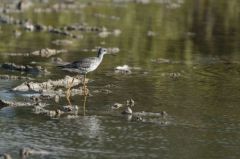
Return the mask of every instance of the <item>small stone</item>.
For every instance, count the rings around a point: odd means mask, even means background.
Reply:
[[[60,115],[64,113],[64,112],[58,109],[56,111],[57,116],[58,115]]]
[[[114,37],[115,36],[119,36],[121,34],[121,30],[117,29],[116,28],[113,32]]]
[[[25,148],[25,147],[21,149],[20,150],[20,156],[23,158],[25,158],[31,154],[31,149],[29,148]]]
[[[49,110],[51,111],[48,111],[47,115],[51,117],[52,117],[56,116],[57,112],[55,111]]]
[[[66,40],[56,40],[51,42],[56,45],[60,45],[64,46],[73,44],[73,41],[65,39]]]
[[[152,37],[150,36],[155,36],[156,34],[156,33],[152,31],[148,31],[147,34],[147,36]]]
[[[113,110],[121,108],[123,105],[124,104],[119,103],[115,103],[111,106],[111,110],[112,108]]]
[[[131,69],[128,65],[125,65],[121,66],[117,66],[115,69],[115,73],[127,74],[131,74],[132,72],[131,73]]]
[[[126,105],[132,107],[133,107],[135,102],[134,101],[133,99],[129,99],[131,100],[127,100],[126,104],[127,103]]]
[[[56,103],[59,103],[60,97],[59,95],[55,95],[54,100]]]
[[[131,108],[130,107],[126,107],[126,109],[121,113],[124,114],[132,114],[133,112]]]
[[[12,159],[11,155],[6,153],[2,154],[0,154],[0,159]]]
[[[164,117],[166,117],[168,115],[166,111],[161,111],[160,114]]]
[[[34,27],[36,31],[46,31],[47,29],[47,27],[41,24],[36,24]]]

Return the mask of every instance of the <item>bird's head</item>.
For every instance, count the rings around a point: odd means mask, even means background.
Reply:
[[[99,48],[98,53],[98,57],[99,57],[103,55],[107,54],[107,49],[105,48]]]

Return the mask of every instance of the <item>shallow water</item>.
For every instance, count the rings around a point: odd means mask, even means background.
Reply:
[[[75,34],[83,34],[83,39],[73,39],[73,45],[57,46],[51,42],[57,39],[72,39],[70,38],[45,32],[32,32],[24,31],[20,26],[0,24],[0,63],[7,62],[14,62],[18,64],[30,64],[33,60],[39,65],[46,67],[51,73],[50,75],[40,75],[22,74],[35,78],[40,81],[62,78],[69,73],[57,69],[50,59],[35,57],[16,57],[8,56],[8,53],[18,53],[29,52],[44,48],[68,49],[68,53],[58,55],[65,61],[73,61],[85,56],[95,56],[94,52],[78,51],[84,49],[92,49],[97,46],[110,47],[117,47],[121,50],[116,56],[106,55],[101,65],[98,69],[87,76],[90,80],[88,87],[93,96],[87,97],[85,117],[83,114],[84,97],[76,96],[72,98],[72,103],[80,106],[80,117],[75,119],[69,119],[65,117],[53,118],[34,114],[31,107],[5,108],[0,110],[0,153],[8,152],[15,158],[19,158],[19,149],[23,147],[32,147],[43,151],[46,153],[33,155],[29,158],[148,158],[191,158],[222,159],[229,158],[234,159],[240,157],[240,119],[239,115],[240,89],[239,18],[239,8],[240,2],[236,0],[228,1],[197,1],[185,0],[187,1],[163,1],[159,3],[142,4],[134,3],[117,3],[106,1],[90,4],[77,11],[67,10],[60,13],[36,13],[31,9],[21,13],[7,13],[13,17],[22,19],[29,18],[35,23],[39,23],[60,27],[71,24],[84,22],[92,26],[104,26],[109,30],[120,29],[122,33],[118,36],[110,35],[105,38],[98,37],[97,33],[81,32]],[[116,102],[122,103],[131,98],[135,100],[134,112],[149,112],[156,115],[142,116],[144,121],[130,121],[129,117],[121,115],[121,113],[109,111],[110,106]],[[11,92],[12,88],[22,83],[24,81],[0,80],[0,98],[7,100],[23,100],[27,96],[17,92]],[[124,64],[134,67],[140,67],[140,70],[132,70],[132,74],[114,74],[114,68]],[[8,74],[21,75],[19,72],[0,69],[0,74]],[[51,103],[50,107],[54,108],[58,105],[67,105],[66,99],[61,98],[59,104]],[[16,38],[12,31],[16,28],[22,32],[21,36]],[[93,93],[101,89],[108,89],[113,93]],[[157,114],[162,111],[166,111],[168,115],[165,119]],[[147,36],[150,30],[155,34]]]

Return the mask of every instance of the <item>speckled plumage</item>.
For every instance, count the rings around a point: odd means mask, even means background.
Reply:
[[[89,72],[93,71],[99,66],[102,61],[104,54],[106,54],[107,50],[104,48],[100,48],[98,51],[97,57],[94,57],[84,58],[62,66],[58,66],[64,69],[62,70],[66,70],[72,72],[76,72],[82,74],[87,74]]]

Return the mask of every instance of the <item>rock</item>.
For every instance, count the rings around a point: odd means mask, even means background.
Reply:
[[[57,115],[59,115],[59,116],[65,113],[59,109],[56,110]]]
[[[0,100],[0,108],[3,107],[22,107],[37,106],[35,105],[39,106],[44,107],[48,104],[36,102],[24,102],[14,101],[10,101]]]
[[[21,149],[20,150],[20,155],[23,159],[24,158],[30,155],[31,151],[31,149],[29,148],[23,148]]]
[[[28,9],[33,5],[31,1],[27,0],[21,0],[17,3],[16,8],[16,9],[21,10],[27,10]]]
[[[74,114],[78,114],[78,111],[79,109],[77,105],[66,105],[68,106],[63,106],[63,112],[68,113]]]
[[[46,155],[51,154],[49,152],[39,149],[32,148],[28,147],[23,147],[25,148],[21,148],[19,152],[21,158],[25,158],[29,156],[30,155]]]
[[[114,103],[111,107],[112,110],[115,110],[120,108],[123,107],[123,104],[119,103]]]
[[[13,33],[16,38],[20,37],[22,34],[19,30],[14,30]]]
[[[174,80],[177,80],[181,77],[181,73],[177,72],[175,73],[170,73],[169,76],[171,78]]]
[[[130,107],[126,107],[124,111],[123,110],[122,114],[132,114],[133,112],[131,108]]]
[[[128,65],[124,65],[122,66],[117,66],[115,69],[115,73],[129,74],[133,73],[132,72],[131,69]]]
[[[60,96],[59,95],[55,95],[54,101],[57,103],[59,103],[60,99]]]
[[[121,30],[120,29],[117,29],[113,30],[112,34],[115,36],[119,36],[121,34]]]
[[[162,111],[160,113],[162,116],[163,117],[169,116],[168,115],[166,111]]]
[[[61,53],[65,53],[68,51],[64,50],[58,50],[46,48],[45,49],[41,49],[33,52],[29,54],[31,55],[43,57],[48,57],[46,58],[53,56],[54,56]]]
[[[156,117],[164,117],[168,116],[168,115],[166,111],[162,111],[158,113],[148,112],[143,111],[141,112],[135,112],[134,115],[141,116]]]
[[[112,93],[112,91],[107,89],[102,89],[98,90],[94,90],[93,93],[101,93],[108,94]]]
[[[7,107],[8,105],[8,104],[1,100],[0,101],[0,109],[4,108],[2,107]]]
[[[2,154],[0,154],[0,159],[12,159],[11,155],[6,153]]]
[[[156,33],[152,31],[148,31],[147,34],[147,36],[152,37],[150,36],[155,36],[156,34]]]
[[[23,28],[26,30],[30,31],[34,31],[35,30],[35,26],[30,22],[28,21],[24,23]]]
[[[33,66],[27,65],[25,66],[21,65],[17,65],[14,63],[3,63],[1,67],[5,69],[20,71],[30,73],[41,73],[48,74],[49,72],[45,69],[40,66]]]
[[[131,121],[135,122],[144,121],[144,119],[140,116],[133,116],[131,120]]]
[[[56,63],[60,63],[64,61],[59,57],[52,57],[51,60],[51,62]]]
[[[34,27],[35,30],[38,31],[46,31],[47,30],[47,26],[40,24],[35,24]]]
[[[75,119],[80,117],[77,115],[67,115],[66,118],[69,119]]]
[[[52,89],[56,89],[58,87],[63,87],[68,88],[69,83],[73,82],[72,86],[75,86],[80,84],[81,82],[82,84],[82,79],[75,78],[73,77],[67,76],[66,75],[64,79],[54,80],[49,80],[46,82],[39,83],[35,82],[25,82],[18,86],[12,89],[14,91],[24,91],[22,92],[29,91],[33,91],[40,92],[44,93],[44,90],[46,94],[51,94],[55,94],[54,97],[55,97],[56,93],[57,92]],[[60,90],[60,95],[62,92],[62,90]],[[88,82],[88,79],[86,79],[86,82]],[[74,80],[72,79],[74,78]]]
[[[107,48],[108,54],[115,54],[119,52],[120,50],[121,49],[114,47],[116,48]]]
[[[48,111],[47,112],[47,116],[52,117],[53,117],[57,115],[57,112],[52,110]]]
[[[73,41],[65,39],[66,40],[58,40],[52,41],[53,44],[58,45],[63,45],[64,46],[73,44]]]
[[[22,76],[8,75],[0,75],[0,79],[3,80],[33,80],[33,78]]]
[[[107,31],[103,31],[99,33],[98,36],[102,38],[105,38],[107,37],[112,33]]]
[[[135,102],[133,101],[135,100],[131,99],[126,101],[126,105],[130,107],[133,107]]]
[[[62,53],[66,53],[68,51],[66,50],[58,50],[46,48],[38,50],[37,50],[30,53],[6,53],[10,56],[38,56],[48,58],[52,56],[54,56]]]

